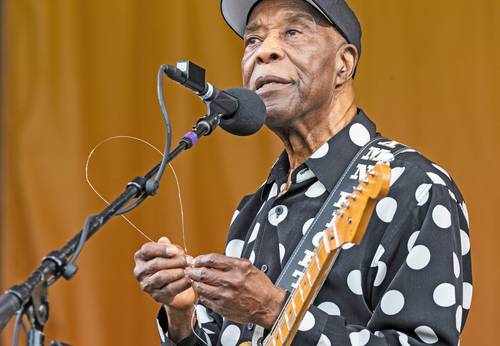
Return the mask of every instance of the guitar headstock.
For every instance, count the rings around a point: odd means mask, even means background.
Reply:
[[[325,236],[329,244],[329,249],[336,249],[343,244],[350,242],[358,244],[361,241],[376,203],[376,199],[386,196],[389,190],[391,170],[387,163],[378,163],[373,167],[353,190],[342,205],[336,212],[330,227],[325,232]]]

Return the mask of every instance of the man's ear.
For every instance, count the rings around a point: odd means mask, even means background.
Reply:
[[[337,72],[336,89],[344,85],[344,84],[352,79],[357,65],[358,59],[358,53],[357,49],[354,45],[345,43],[338,50],[336,56]]]

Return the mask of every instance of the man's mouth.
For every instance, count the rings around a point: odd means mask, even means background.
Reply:
[[[266,76],[262,76],[257,78],[255,84],[255,89],[257,92],[261,92],[265,91],[269,89],[272,89],[278,86],[292,84],[293,82],[291,80],[276,76],[268,75]]]

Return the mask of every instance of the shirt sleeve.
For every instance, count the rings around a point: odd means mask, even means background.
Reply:
[[[162,307],[159,312],[157,318],[157,322],[160,339],[160,344],[163,346],[207,346],[216,345],[222,324],[222,319],[219,315],[199,303],[196,306],[196,315],[197,321],[193,328],[193,333],[184,339],[177,343],[173,342],[169,337],[168,332],[168,321],[165,309]]]
[[[303,320],[293,345],[351,345],[355,346],[398,345],[457,345],[470,305],[472,293],[467,211],[464,202],[457,202],[457,197],[446,185],[432,184],[423,184],[417,206],[409,210],[407,219],[396,226],[400,228],[413,224],[407,220],[416,220],[416,229],[397,232],[388,232],[388,239],[384,236],[379,247],[385,247],[374,260],[380,261],[384,265],[378,265],[378,273],[366,283],[373,288],[363,293],[364,298],[371,307],[371,317],[366,325],[352,324],[343,317],[330,314],[312,305]]]

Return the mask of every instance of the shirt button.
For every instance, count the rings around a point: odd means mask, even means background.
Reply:
[[[254,327],[254,324],[253,323],[249,323],[247,326],[247,329],[251,331]]]
[[[265,264],[264,263],[261,267],[261,271],[265,273],[268,271],[268,266]]]

